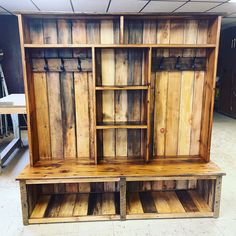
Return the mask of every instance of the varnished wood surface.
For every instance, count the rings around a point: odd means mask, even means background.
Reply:
[[[217,165],[212,162],[207,163],[203,162],[183,161],[167,161],[163,160],[153,162],[146,164],[110,164],[88,165],[80,165],[77,161],[69,160],[64,161],[41,161],[36,163],[34,167],[28,166],[24,169],[22,173],[17,177],[17,180],[30,179],[43,179],[47,180],[54,179],[60,179],[63,181],[64,178],[78,179],[81,178],[92,178],[96,177],[100,178],[111,177],[140,177],[141,180],[143,176],[144,177],[155,177],[162,176],[160,177],[171,176],[209,176],[224,175],[224,173]]]
[[[24,44],[24,47],[27,48],[93,48],[91,47],[98,48],[214,48],[217,46],[214,44],[168,44],[119,44],[106,44],[102,45],[98,44],[39,44],[33,43],[35,44]]]

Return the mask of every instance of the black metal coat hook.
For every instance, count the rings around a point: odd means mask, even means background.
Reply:
[[[195,61],[196,63],[196,56],[192,59],[192,63],[191,67],[194,71],[196,67]]]
[[[164,69],[164,64],[163,66],[164,58],[163,56],[160,61],[159,69],[162,70]]]
[[[63,71],[65,71],[64,61],[61,57],[61,62],[60,69]]]
[[[81,61],[79,57],[78,60],[78,66],[77,67],[80,72],[82,72]]]
[[[181,69],[180,60],[180,56],[178,56],[176,61],[175,68],[175,69],[180,70]]]
[[[48,61],[45,57],[44,59],[45,65],[44,64],[44,69],[45,71],[49,71]]]

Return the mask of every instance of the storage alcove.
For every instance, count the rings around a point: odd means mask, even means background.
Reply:
[[[221,17],[215,16],[184,16],[126,15],[37,15],[18,15],[27,106],[27,111],[30,163],[17,178],[20,182],[23,219],[23,224],[101,220],[117,220],[149,218],[218,217],[222,177],[225,173],[210,160],[210,153],[215,79]]]

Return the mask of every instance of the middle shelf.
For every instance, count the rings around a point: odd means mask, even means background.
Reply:
[[[96,129],[147,129],[147,125],[146,122],[137,122],[133,121],[135,122],[129,121],[131,122],[98,122],[97,127],[96,125]]]

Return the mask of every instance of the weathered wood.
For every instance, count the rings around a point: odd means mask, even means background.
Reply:
[[[75,127],[75,119],[74,88],[74,81],[73,74],[71,73],[61,73],[60,76],[61,83],[62,109],[62,116],[63,124],[62,126],[63,130],[64,152],[64,156],[65,160],[67,158],[71,159],[72,158],[76,158],[76,148]]]
[[[48,73],[47,76],[47,87],[48,91],[47,91],[49,110],[49,117],[50,131],[51,151],[52,159],[63,159],[64,155],[63,150],[63,142],[62,121],[61,100],[61,89],[60,85],[59,74],[57,73]]]
[[[89,194],[77,194],[77,196],[75,206],[73,212],[73,216],[86,216],[88,213],[88,206],[89,198]]]
[[[34,219],[32,218],[43,218],[45,214],[47,208],[51,197],[51,195],[40,195],[35,207],[30,217],[30,218]]]
[[[223,177],[219,177],[216,179],[214,195],[215,196],[214,199],[214,204],[213,208],[214,212],[214,218],[218,218],[219,217],[220,207],[221,192],[222,178]]]
[[[75,205],[76,198],[76,194],[65,194],[63,197],[63,199],[61,205],[60,210],[58,214],[59,217],[65,217],[72,216]]]
[[[88,81],[88,77],[87,73],[74,73],[75,98],[75,104],[76,126],[76,132],[77,154],[77,158],[85,157],[89,158],[90,154],[89,138],[90,138],[89,134],[90,124],[89,109],[88,105],[89,101],[89,97],[88,90],[89,92]]]
[[[121,220],[125,220],[126,218],[126,211],[127,205],[126,200],[127,202],[126,195],[126,179],[123,177],[121,177],[120,180],[120,216]]]
[[[38,134],[39,150],[39,155],[41,159],[50,159],[51,157],[50,133],[49,117],[48,110],[48,104],[47,87],[46,74],[44,73],[35,73],[33,74],[34,86],[34,91],[36,99],[35,101],[36,113],[37,130]]]
[[[29,209],[27,197],[27,191],[25,181],[23,180],[24,181],[20,181],[19,185],[20,185],[21,203],[22,211],[22,217],[23,223],[24,225],[28,225],[29,213]]]

